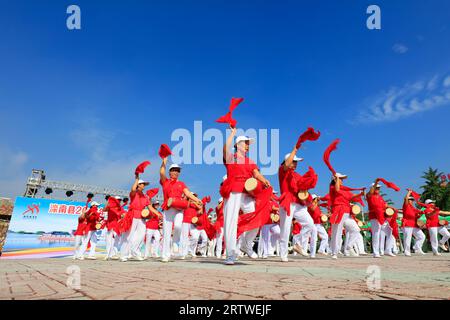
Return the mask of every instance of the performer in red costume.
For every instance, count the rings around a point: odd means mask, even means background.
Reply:
[[[254,162],[247,157],[250,144],[253,140],[245,136],[237,136],[235,143],[235,154],[228,151],[232,144],[236,132],[236,128],[231,127],[231,133],[226,142],[223,148],[223,160],[227,170],[227,179],[221,189],[228,189],[221,195],[225,198],[224,211],[224,229],[226,252],[226,259],[225,264],[229,265],[233,265],[239,254],[239,252],[236,247],[237,241],[237,237],[239,212],[241,209],[244,213],[250,213],[255,211],[255,201],[253,197],[245,192],[244,184],[247,179],[253,177],[255,178],[266,187],[270,187],[269,181],[260,173],[258,168]],[[257,254],[253,250],[251,245],[258,232],[258,228],[248,231],[242,235],[243,239],[241,249],[247,253],[250,258],[257,258]]]
[[[164,201],[162,208],[164,210],[163,217],[163,239],[162,262],[168,262],[171,257],[171,242],[172,226],[173,228],[173,243],[178,243],[180,240],[183,217],[183,209],[172,207],[169,208],[168,203],[169,197],[175,200],[190,199],[200,206],[202,205],[202,201],[192,194],[184,183],[178,179],[181,172],[181,167],[176,164],[172,164],[169,169],[169,177],[166,177],[166,171],[167,157],[164,157],[160,169],[160,183],[163,189]]]

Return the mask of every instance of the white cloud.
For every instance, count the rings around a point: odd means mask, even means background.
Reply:
[[[394,121],[419,113],[428,111],[438,107],[450,104],[450,76],[445,77],[443,81],[440,76],[435,76],[426,81],[418,81],[413,83],[407,84],[400,88],[394,87],[372,98],[364,107],[354,119],[350,121],[352,124]]]
[[[409,49],[406,45],[400,43],[396,43],[392,48],[392,49],[395,53],[402,54],[406,53]]]
[[[443,86],[446,87],[450,87],[450,76],[448,76],[444,79]]]
[[[28,154],[23,151],[19,150],[13,150],[6,146],[0,146],[0,166],[1,170],[0,175],[0,197],[14,197],[15,195],[23,193],[25,190],[25,183],[27,177],[24,170],[29,158]]]

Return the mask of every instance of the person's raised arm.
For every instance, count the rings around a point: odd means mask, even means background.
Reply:
[[[408,189],[408,191],[404,199],[404,205],[407,205],[409,200],[410,195],[411,197],[412,190],[410,189]]]
[[[376,189],[376,187],[378,183],[379,180],[377,179],[379,178],[375,179],[374,184],[370,189],[368,194],[371,195],[373,195]]]
[[[298,150],[296,147],[295,145],[289,156],[287,160],[285,160],[283,168],[285,172],[286,171],[287,171],[292,163],[294,158],[295,157]]]
[[[227,140],[223,147],[223,162],[226,163],[228,158],[227,155],[228,155],[228,151],[230,148],[232,144],[234,137],[236,133],[237,129],[230,126],[231,132],[231,133],[227,139]]]
[[[136,192],[139,180],[139,174],[136,174],[135,176],[135,180],[132,186],[131,190],[131,194],[135,194]]]
[[[160,169],[160,179],[161,183],[163,183],[167,180],[166,173],[166,169],[167,157],[162,159],[162,163]]]
[[[335,175],[334,174],[335,180],[335,189],[338,193],[340,190],[341,184],[342,182],[340,178]]]

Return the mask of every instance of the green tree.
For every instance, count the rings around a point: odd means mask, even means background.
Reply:
[[[443,173],[438,171],[438,169],[434,169],[430,167],[422,176],[423,179],[425,179],[425,185],[421,186],[423,190],[420,200],[422,203],[427,199],[432,199],[436,201],[436,205],[442,210],[446,211],[450,210],[450,184],[442,184],[441,178],[440,178]]]

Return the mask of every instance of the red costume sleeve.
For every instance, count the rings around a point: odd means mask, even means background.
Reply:
[[[159,151],[159,156],[163,159],[169,156],[170,155],[172,155],[172,153],[169,147],[165,144],[161,144]]]
[[[392,182],[386,181],[386,180],[382,178],[378,178],[378,180],[382,182],[389,188],[393,189],[398,192],[399,190],[400,192],[400,188]]]
[[[331,152],[337,149],[337,146],[340,141],[341,140],[337,139],[333,141],[325,151],[323,157],[324,162],[332,173],[335,174],[336,172],[332,166],[331,165],[330,160],[329,162]]]
[[[149,165],[150,165],[150,161],[145,161],[143,162],[136,167],[135,172],[136,176],[138,174],[140,174],[144,173],[145,168]]]
[[[255,201],[255,211],[250,213],[246,213],[239,216],[238,221],[238,226],[237,237],[239,237],[243,232],[258,228],[264,225],[270,217],[271,209],[271,202],[270,200],[273,193],[272,187],[270,187],[265,189],[256,196]]]
[[[146,193],[149,198],[151,199],[159,192],[159,188],[152,188],[154,189],[149,189]]]
[[[221,123],[226,123],[230,124],[231,127],[235,128],[237,123],[237,121],[236,120],[232,118],[232,113],[235,109],[244,99],[242,98],[232,98],[229,108],[229,112],[225,115],[217,119],[216,122]]]
[[[308,171],[298,180],[297,184],[298,190],[307,190],[315,188],[316,185],[318,180],[318,175],[317,175],[312,167],[309,167]]]
[[[298,149],[301,147],[302,143],[308,140],[310,141],[314,141],[318,139],[320,136],[320,131],[315,132],[314,128],[310,127],[308,127],[308,129],[303,133],[302,133],[298,139],[296,146],[297,150]]]

